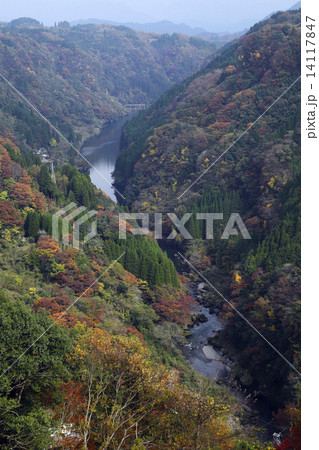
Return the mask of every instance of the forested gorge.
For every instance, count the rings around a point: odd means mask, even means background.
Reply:
[[[23,152],[8,138],[0,138],[0,234],[1,252],[0,275],[0,341],[1,367],[0,390],[0,444],[2,448],[49,448],[53,441],[55,448],[97,448],[102,445],[111,448],[142,448],[146,446],[180,447],[263,448],[247,437],[239,422],[241,409],[234,398],[222,388],[203,379],[190,369],[181,354],[180,345],[184,342],[183,329],[192,322],[190,314],[197,306],[180,282],[173,264],[155,242],[146,237],[129,235],[124,245],[115,238],[120,208],[94,187],[88,178],[69,165],[56,170],[56,184],[52,182],[46,166],[28,152]],[[62,247],[52,239],[52,214],[75,198],[78,205],[95,206],[98,211],[98,236],[79,250],[66,245],[61,234]],[[236,420],[231,430],[226,422],[230,416]],[[109,265],[125,251],[117,264]]]
[[[126,223],[127,240],[119,239],[119,212],[175,212],[179,218],[187,212],[193,213],[186,226],[194,239],[186,241],[178,231],[170,250],[181,252],[294,366],[300,371],[300,88],[297,82],[259,122],[184,195],[176,199],[299,76],[300,11],[276,14],[251,28],[244,36],[222,48],[212,59],[213,46],[197,39],[135,32],[125,27],[84,25],[70,28],[66,22],[50,29],[24,20],[0,27],[0,55],[7,60],[5,74],[31,101],[40,100],[41,109],[74,144],[105,122],[122,115],[125,102],[155,103],[128,122],[122,131],[122,151],[116,163],[115,185],[127,198],[116,204],[93,185],[87,173],[76,168],[77,159],[50,127],[22,104],[0,83],[0,447],[6,449],[70,448],[81,449],[144,449],[149,448],[258,450],[274,448],[253,420],[253,412],[246,404],[253,396],[266,402],[284,435],[278,449],[300,448],[300,381],[298,375],[208,286],[202,291],[201,300],[222,320],[223,328],[208,340],[230,360],[231,381],[247,399],[239,401],[227,384],[200,376],[186,360],[183,351],[190,328],[198,319],[198,304],[189,288],[203,280],[186,267],[183,274],[151,235],[134,235],[131,223]],[[71,202],[96,211],[97,235],[77,249],[72,246],[72,221],[67,231],[58,218],[59,243],[52,238],[53,216]],[[240,234],[220,239],[231,212],[240,214],[252,238],[246,241]],[[61,157],[55,168],[55,180],[34,150],[43,145]],[[214,223],[214,239],[206,239],[205,221],[195,220],[197,213],[223,213],[223,218]],[[80,239],[88,233],[94,219],[88,219],[80,229]],[[172,232],[172,223],[164,222],[165,234]],[[212,61],[195,74],[209,57]]]
[[[171,89],[149,108],[127,123],[123,131],[123,150],[117,161],[115,176],[116,187],[127,190],[127,199],[140,207],[147,192],[147,200],[151,205],[164,204],[174,191],[179,194],[226,149],[276,98],[298,78],[300,72],[299,53],[300,46],[298,13],[278,13],[268,20],[252,28],[250,32],[231,44],[207,66],[200,72]],[[281,100],[280,107],[274,108],[252,128],[250,132],[241,139],[236,150],[227,154],[215,172],[216,182],[227,183],[223,180],[235,175],[243,183],[243,169],[249,157],[254,159],[262,152],[263,146],[269,147],[272,140],[277,147],[279,139],[284,144],[292,147],[289,151],[282,153],[283,147],[274,148],[282,165],[295,158],[296,128],[300,115],[298,107],[298,89],[295,85]],[[142,199],[137,198],[143,192]]]

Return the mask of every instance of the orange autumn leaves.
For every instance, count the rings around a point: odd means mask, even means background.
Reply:
[[[154,292],[150,293],[151,305],[154,310],[161,318],[163,320],[174,322],[182,326],[187,325],[191,323],[191,313],[196,310],[197,304],[193,298],[185,293],[183,290],[177,290],[168,285],[164,285],[157,288]]]
[[[52,238],[45,236],[41,236],[43,237],[40,237],[37,243],[36,255],[41,259],[45,260],[43,261],[51,260],[54,256],[59,250],[59,244],[52,239]]]
[[[21,227],[23,220],[21,213],[21,209],[26,208],[31,208],[39,212],[44,212],[46,207],[46,202],[43,195],[36,192],[32,186],[32,180],[26,170],[21,167],[21,165],[11,159],[9,153],[8,149],[15,154],[20,153],[16,146],[8,139],[0,138],[0,184],[1,208],[0,219],[3,225],[7,225]]]
[[[15,226],[19,227],[23,225],[24,220],[19,211],[15,208],[13,203],[8,201],[0,201],[0,219],[1,223],[5,226]]]
[[[180,384],[178,372],[153,364],[150,353],[135,336],[112,336],[102,329],[95,328],[81,333],[69,360],[75,377],[71,382],[67,382],[60,387],[61,403],[55,417],[71,432],[66,436],[61,427],[55,438],[55,444],[63,448],[84,448],[88,449],[109,448],[145,448],[145,444],[152,445],[156,444],[157,448],[198,448],[199,440],[202,448],[219,448],[224,449],[233,448],[231,433],[222,423],[224,408],[216,404],[213,398],[207,395],[195,394]]]

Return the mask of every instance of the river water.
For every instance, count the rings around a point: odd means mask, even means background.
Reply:
[[[214,336],[218,331],[222,329],[222,324],[216,314],[210,314],[208,309],[202,305],[200,305],[197,312],[203,315],[207,318],[206,322],[194,325],[191,329],[191,334],[188,340],[189,343],[184,350],[184,354],[191,364],[194,369],[199,373],[215,380],[222,378],[226,378],[229,374],[230,369],[227,366],[223,360],[221,354],[215,350],[212,346],[208,345],[207,339]]]
[[[121,131],[125,122],[135,115],[137,113],[132,113],[124,117],[118,119],[106,125],[98,136],[93,136],[85,142],[81,150],[82,155],[94,166],[90,168],[90,178],[93,183],[110,197],[113,201],[117,201],[112,185],[113,181],[112,174],[114,170],[116,159],[120,152],[120,143]]]

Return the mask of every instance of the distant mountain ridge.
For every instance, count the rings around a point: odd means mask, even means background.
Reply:
[[[70,26],[87,25],[93,24],[97,25],[108,24],[115,26],[124,26],[137,31],[142,31],[152,33],[173,35],[174,34],[180,34],[192,37],[198,37],[213,43],[218,47],[220,47],[229,42],[241,36],[247,30],[243,30],[242,32],[233,33],[225,32],[209,32],[200,27],[192,27],[184,23],[178,24],[165,20],[157,22],[141,23],[135,23],[131,22],[123,23],[106,20],[92,18],[86,20],[82,19],[70,22]]]
[[[198,36],[210,41],[221,41],[221,45],[239,37],[247,31],[249,27],[246,20],[238,22],[237,21],[238,31],[232,32],[225,31],[216,33],[205,29],[201,27],[193,27],[185,23],[180,23],[178,24],[168,20],[164,20],[153,22],[144,22],[146,23],[131,21],[115,21],[107,19],[88,18],[90,19],[80,19],[69,22],[71,26],[94,24],[110,24],[115,26],[119,26],[121,25],[139,31],[152,32],[160,34],[171,34],[178,33],[189,36]],[[301,8],[301,2],[299,1],[285,11],[297,10]],[[263,19],[266,20],[279,10],[270,13]]]
[[[117,22],[110,20],[105,20],[92,18],[90,19],[80,19],[75,21],[71,21],[70,24],[72,26],[90,24],[109,24],[117,26],[119,25],[126,26],[135,30],[139,31],[152,32],[160,34],[171,34],[178,33],[183,34],[189,36],[195,36],[201,33],[205,33],[207,31],[203,28],[199,27],[194,28],[184,23],[176,24],[170,21],[164,20],[152,23],[152,22],[147,23],[125,22]]]

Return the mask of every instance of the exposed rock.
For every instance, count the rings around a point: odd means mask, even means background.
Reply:
[[[219,361],[222,359],[221,357],[212,346],[208,345],[207,345],[202,348],[204,354],[207,359]]]
[[[198,314],[192,317],[192,319],[193,323],[197,325],[201,324],[199,323],[204,323],[208,321],[208,318],[203,314]]]
[[[208,318],[203,314],[199,314],[197,317],[198,322],[203,323],[208,321]]]

